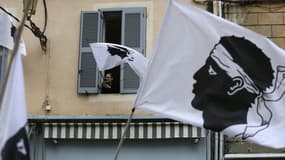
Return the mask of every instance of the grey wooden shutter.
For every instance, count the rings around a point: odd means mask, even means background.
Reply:
[[[80,47],[79,60],[78,81],[78,93],[82,94],[97,93],[98,93],[98,71],[97,66],[90,47],[89,43],[99,42],[100,36],[100,22],[101,20],[99,12],[81,12],[80,38]]]
[[[132,48],[138,51],[143,54],[145,54],[146,34],[146,9],[144,8],[125,8],[127,9],[123,9],[122,16],[122,44]],[[121,65],[121,73],[120,92],[123,93],[136,93],[137,90],[139,86],[139,78],[136,74],[130,67],[126,62],[125,64]]]
[[[7,61],[8,49],[1,46],[0,47],[0,90],[2,87],[4,78],[6,69]]]

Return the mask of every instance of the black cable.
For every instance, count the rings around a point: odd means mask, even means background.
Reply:
[[[43,51],[46,51],[47,49],[47,38],[44,33],[46,29],[47,23],[47,7],[46,2],[47,1],[43,0],[44,8],[45,21],[43,29],[43,31],[41,31],[39,27],[37,27],[35,23],[32,21],[31,16],[30,14],[29,17],[26,19],[30,22],[31,30],[35,36],[39,38],[41,47]]]
[[[31,30],[31,31],[35,36],[39,38],[41,47],[43,51],[46,51],[47,47],[47,38],[44,33],[45,33],[47,24],[47,15],[48,17],[47,9],[46,0],[43,0],[44,8],[45,21],[44,24],[43,31],[41,31],[39,27],[37,27],[35,23],[32,21],[31,16],[30,14],[27,18],[27,19],[30,23],[30,26],[29,26],[25,24],[23,25],[26,27]],[[18,23],[19,21],[19,19],[15,16],[6,10],[2,7],[0,5],[0,9],[2,10],[17,21]]]
[[[268,11],[277,11],[283,9],[285,6],[285,5],[275,6],[277,7],[270,7],[272,6],[269,7],[258,5],[255,6],[258,7]]]
[[[7,14],[13,18],[18,22],[21,21],[19,19],[5,9],[1,6],[0,7],[1,11],[2,10]]]
[[[20,20],[15,16],[2,7],[0,6],[1,11],[2,10],[7,14],[18,22],[20,22]],[[32,27],[31,29],[28,25],[24,24],[24,26],[32,31]]]
[[[44,24],[43,33],[45,33],[47,24],[48,15],[47,11],[47,7],[46,0],[43,0],[44,8],[45,20]]]
[[[41,47],[43,51],[46,51],[47,47],[47,38],[44,34],[40,29],[40,28],[36,26],[36,24],[32,21],[31,17],[28,17],[27,19],[30,23],[32,33],[37,37],[39,38]]]
[[[234,4],[245,5],[249,5],[254,4],[255,6],[256,7],[261,8],[268,11],[277,11],[283,9],[285,6],[284,4],[280,5],[281,6],[271,7],[272,6],[268,7],[260,5],[257,4],[268,4],[268,5],[280,3],[285,1],[283,0],[207,0],[203,2],[201,3],[204,3],[218,1],[219,1],[229,4]],[[197,0],[196,2],[198,2]]]
[[[284,4],[279,5],[281,6],[272,7],[271,8],[271,4],[275,4],[280,3],[285,1],[283,0],[220,0],[223,2],[231,4],[231,3],[234,4],[248,5],[249,4],[255,4],[255,7],[258,7],[268,11],[277,11],[283,9],[285,6]],[[258,4],[266,4],[270,5],[270,7],[268,7],[260,5]],[[220,1],[218,0],[212,0],[215,1]]]
[[[229,3],[243,4],[247,4],[262,3],[269,3],[267,2],[272,3],[284,2],[284,0],[206,0],[209,1],[219,1]]]

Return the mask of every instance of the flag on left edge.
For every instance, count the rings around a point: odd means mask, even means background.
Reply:
[[[0,160],[30,160],[29,151],[29,144],[27,130],[28,130],[27,125],[27,120],[26,105],[24,87],[23,69],[22,64],[22,54],[24,54],[22,48],[24,44],[22,42],[20,45],[21,48],[18,51],[15,56],[16,56],[12,62],[11,70],[8,79],[7,85],[5,89],[3,98],[0,110],[0,123],[1,121],[0,130]]]
[[[1,34],[0,39],[0,46],[2,46],[9,49],[12,49],[14,44],[13,39],[14,28],[12,24],[12,22],[9,16],[4,12],[0,10],[0,36]]]

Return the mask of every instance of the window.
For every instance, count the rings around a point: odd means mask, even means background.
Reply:
[[[80,47],[78,79],[78,93],[83,94],[104,93],[102,89],[103,75],[98,71],[89,43],[100,42],[104,42],[120,44],[133,48],[145,55],[146,19],[145,13],[147,9],[143,8],[123,8],[121,9],[103,9],[97,12],[89,12],[85,11],[81,13]],[[105,77],[107,74],[112,75],[112,82],[115,87],[112,91],[105,92],[106,93],[136,93],[137,89],[139,86],[139,79],[135,72],[130,68],[128,64],[123,64],[105,72]]]
[[[7,61],[8,49],[1,46],[0,47],[0,90],[2,87],[5,74],[6,65]]]

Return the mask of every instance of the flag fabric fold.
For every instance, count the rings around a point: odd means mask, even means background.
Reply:
[[[285,91],[284,77],[285,67],[285,51],[281,49],[265,37],[250,30],[190,5],[175,1],[170,0],[156,44],[145,75],[139,89],[136,101],[133,107],[157,113],[173,119],[215,131],[221,132],[229,136],[245,140],[269,147],[277,148],[281,148],[285,147],[285,138],[283,135],[283,128],[285,128],[285,118],[283,114],[285,111],[285,99],[284,95]]]
[[[102,71],[110,69],[115,67],[123,63],[128,63],[130,66],[139,77],[142,78],[145,72],[148,62],[148,61],[142,54],[135,50],[131,48],[121,45],[109,43],[91,43],[90,46],[99,70]]]
[[[11,70],[8,78],[7,85],[4,92],[4,96],[2,102],[0,110],[0,123],[1,121],[0,130],[0,160],[29,160],[29,145],[27,133],[27,124],[26,105],[24,87],[24,83],[22,61],[22,55],[25,54],[23,48],[25,48],[21,42],[21,47],[18,51],[15,56],[16,56],[12,62]]]

